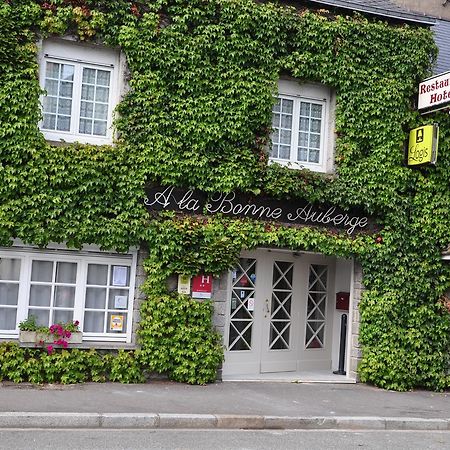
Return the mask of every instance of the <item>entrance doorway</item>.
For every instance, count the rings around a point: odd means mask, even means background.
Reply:
[[[334,301],[335,269],[336,259],[317,254],[297,253],[272,249],[263,249],[242,254],[237,266],[231,273],[227,309],[227,317],[225,341],[226,346],[223,379],[249,378],[247,379],[271,378],[271,374],[280,375],[304,371],[325,370],[332,374],[333,322],[335,307]]]

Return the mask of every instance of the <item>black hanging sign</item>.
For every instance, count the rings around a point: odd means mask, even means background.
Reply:
[[[226,216],[243,217],[257,220],[281,222],[287,224],[307,225],[324,227],[332,229],[344,230],[350,235],[360,232],[372,232],[376,230],[375,222],[361,212],[353,211],[344,211],[333,205],[316,205],[304,200],[290,200],[282,201],[261,196],[252,196],[233,192],[227,193],[217,193],[208,197],[205,192],[169,187],[159,187],[147,187],[144,203],[149,211],[159,211],[168,210],[181,212],[187,214],[205,214],[209,215],[219,213]]]

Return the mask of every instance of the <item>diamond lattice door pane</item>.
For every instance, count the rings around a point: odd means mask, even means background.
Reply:
[[[280,261],[274,261],[273,273],[271,311],[270,322],[269,350],[282,350],[289,349],[290,341],[291,318],[292,298],[293,263]]]
[[[256,279],[256,260],[249,258],[241,258],[236,269],[233,271],[232,288],[232,292],[230,304],[230,319],[228,345],[230,351],[252,350],[252,332],[254,320],[255,285]]]
[[[324,338],[326,318],[327,290],[328,267],[323,265],[310,265],[309,280],[306,324],[305,345],[306,349],[324,348]]]

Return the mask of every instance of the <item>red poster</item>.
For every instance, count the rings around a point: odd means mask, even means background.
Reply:
[[[198,275],[193,277],[192,282],[192,298],[211,298],[212,292],[212,275],[208,275],[202,274],[204,275]]]

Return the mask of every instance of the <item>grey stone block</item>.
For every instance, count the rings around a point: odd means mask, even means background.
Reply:
[[[214,300],[214,302],[218,302],[218,303],[222,302],[226,302],[227,298],[227,292],[223,290],[214,290],[213,296]]]
[[[213,318],[213,323],[214,327],[224,327],[225,325],[225,316],[223,315],[215,315]]]
[[[386,429],[391,430],[450,430],[450,419],[434,419],[412,418],[395,418],[386,418]]]
[[[250,415],[247,416],[243,415],[221,415],[217,417],[217,428],[228,429],[264,429],[265,424],[265,420],[264,416]]]
[[[384,417],[336,417],[336,429],[353,429],[376,430],[386,429],[386,423]]]
[[[268,429],[336,429],[336,421],[334,417],[293,417],[265,416],[265,428]]]
[[[159,417],[157,414],[137,413],[103,413],[100,418],[100,426],[103,428],[150,428],[150,429],[159,428]]]
[[[217,425],[217,419],[214,415],[206,414],[159,414],[159,427],[162,428],[215,428]]]
[[[228,288],[228,284],[229,276],[228,272],[227,272],[220,276],[219,281],[219,289],[223,290],[223,291],[227,292]]]
[[[98,428],[100,425],[100,415],[96,413],[57,413],[35,412],[4,412],[0,414],[0,428]]]

